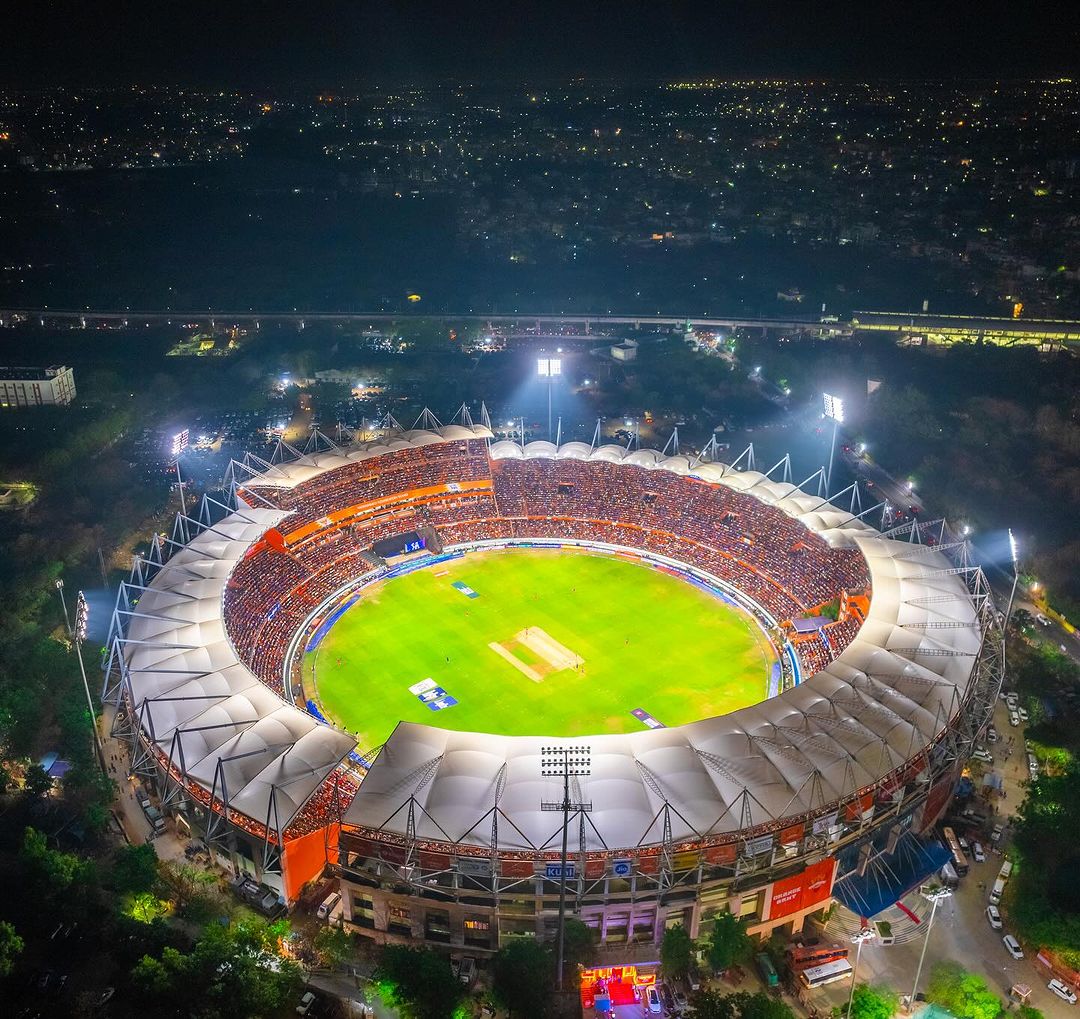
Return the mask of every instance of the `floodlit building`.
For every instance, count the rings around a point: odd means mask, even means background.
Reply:
[[[44,368],[26,367],[0,367],[0,407],[64,406],[73,402],[76,394],[73,369],[64,365]]]

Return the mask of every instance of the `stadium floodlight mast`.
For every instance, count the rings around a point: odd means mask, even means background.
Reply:
[[[547,390],[547,437],[550,442],[552,434],[552,387],[562,379],[562,356],[550,356],[542,352],[537,359],[537,377],[541,382],[546,384]],[[558,354],[561,355],[562,348],[558,348]]]
[[[833,421],[833,427],[830,448],[829,466],[826,476],[826,496],[831,495],[831,480],[838,429],[839,424],[844,423],[844,403],[842,398],[824,392],[823,396],[824,410],[824,416]]]
[[[1013,570],[1013,580],[1002,629],[1002,671],[1004,675],[1006,647],[1008,640],[1008,628],[1011,618],[1018,582],[1019,573],[1018,564],[1019,555],[1018,550],[1018,544],[1011,528],[1009,528],[1008,534]]]
[[[93,732],[95,747],[103,772],[107,774],[103,748],[97,724],[96,713],[91,696],[81,648],[83,642],[86,638],[88,630],[89,605],[82,590],[78,592],[74,626],[70,621],[64,593],[64,581],[58,578],[55,585],[59,593],[65,617],[65,624],[75,649],[83,684]]]
[[[908,1004],[908,1011],[914,1011],[917,989],[929,939],[938,905],[952,895],[951,889],[942,886],[921,889],[921,894],[931,905],[931,913],[927,924],[926,933],[916,973],[912,992]]]
[[[591,773],[591,747],[582,745],[566,745],[562,746],[542,746],[540,750],[541,762],[541,776],[546,777],[561,777],[563,781],[563,796],[561,801],[541,801],[541,811],[561,811],[563,815],[557,943],[557,990],[563,990],[564,970],[565,913],[569,814],[572,809],[576,811],[590,811],[593,804],[586,802],[570,802],[570,777],[587,776]]]
[[[864,944],[874,939],[876,935],[872,928],[865,928],[851,938],[852,943],[856,944],[856,956],[855,965],[852,971],[851,983],[851,987],[846,1015],[847,1019],[851,1019],[853,1003],[853,998],[861,953]]]

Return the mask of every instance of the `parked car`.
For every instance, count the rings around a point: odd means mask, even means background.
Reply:
[[[658,1015],[662,1014],[662,1006],[659,994],[655,985],[648,985],[646,992],[646,999],[643,1007],[645,1012],[652,1015]]]
[[[1002,838],[1004,829],[1002,825],[998,824],[993,827],[990,839],[991,843],[996,845]]]
[[[1025,723],[1029,721],[1029,715],[1026,709],[1022,706],[1017,708],[1017,713],[1021,721]]]
[[[1009,718],[1009,722],[1011,727],[1016,727],[1020,725],[1020,719],[1019,715],[1017,711],[1013,710],[1014,711],[1010,711]]]
[[[461,983],[468,987],[470,987],[476,976],[476,962],[474,958],[470,957],[462,957],[458,975]]]
[[[1045,614],[1041,613],[1036,613],[1036,619],[1042,626],[1048,627],[1052,625],[1051,621]]]
[[[980,863],[985,862],[985,853],[981,843],[975,842],[972,846],[972,851],[975,862]]]
[[[997,930],[1002,930],[1002,920],[998,908],[993,905],[988,905],[985,911],[987,919],[992,929]]]
[[[296,1007],[296,1013],[300,1015],[308,1015],[316,1000],[315,994],[307,990],[301,998],[299,1003]]]
[[[994,762],[994,757],[988,750],[982,747],[977,747],[972,754],[972,758],[981,762],[992,765]]]
[[[1050,981],[1047,986],[1050,991],[1063,1000],[1071,1004],[1075,1004],[1077,1000],[1077,995],[1070,987],[1060,980],[1056,978]]]
[[[1011,934],[1006,934],[1002,940],[1007,951],[1014,960],[1021,960],[1025,957],[1023,951],[1017,939]]]
[[[659,993],[664,1011],[669,1015],[674,1012],[675,1006],[674,998],[671,991],[666,982],[659,983]]]

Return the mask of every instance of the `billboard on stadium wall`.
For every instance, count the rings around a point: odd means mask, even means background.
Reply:
[[[920,819],[917,823],[917,828],[920,832],[930,827],[943,812],[952,794],[955,784],[955,771],[950,770],[933,785],[928,792]]]
[[[801,841],[805,833],[805,824],[799,823],[785,829],[780,833],[779,842],[781,846],[796,844]]]
[[[824,903],[831,897],[836,861],[831,857],[809,866],[800,873],[774,882],[771,888],[768,910],[763,919],[775,920]]]
[[[607,868],[607,861],[603,859],[586,860],[585,867],[585,877],[589,879],[598,878],[602,877],[605,873]]]
[[[418,854],[419,863],[422,870],[427,871],[442,871],[449,870],[451,865],[451,857],[449,853],[436,852],[421,849]]]
[[[705,850],[704,855],[706,862],[713,865],[722,866],[733,866],[737,857],[737,847],[735,843],[727,843],[721,845],[710,847]]]
[[[509,860],[505,859],[501,861],[500,869],[503,877],[519,879],[529,878],[533,876],[535,871],[535,863],[531,860]]]

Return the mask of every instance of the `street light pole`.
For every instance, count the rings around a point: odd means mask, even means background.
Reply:
[[[851,1019],[853,1000],[862,947],[867,942],[875,937],[874,929],[867,928],[854,935],[851,939],[856,946],[856,959],[854,968],[852,974],[852,981],[847,1010],[847,1019]]]
[[[578,745],[541,747],[541,775],[549,777],[561,777],[563,781],[563,796],[560,802],[541,801],[541,811],[562,811],[563,817],[557,944],[557,985],[559,992],[564,988],[564,978],[565,913],[568,843],[569,811],[588,811],[592,809],[591,802],[570,802],[570,776],[586,776],[590,774],[591,747]]]
[[[931,913],[928,922],[926,934],[921,952],[912,992],[909,1001],[909,1011],[913,1011],[916,998],[917,988],[936,911],[938,904],[952,895],[951,889],[941,887],[929,892],[922,892],[923,897],[931,904]]]

